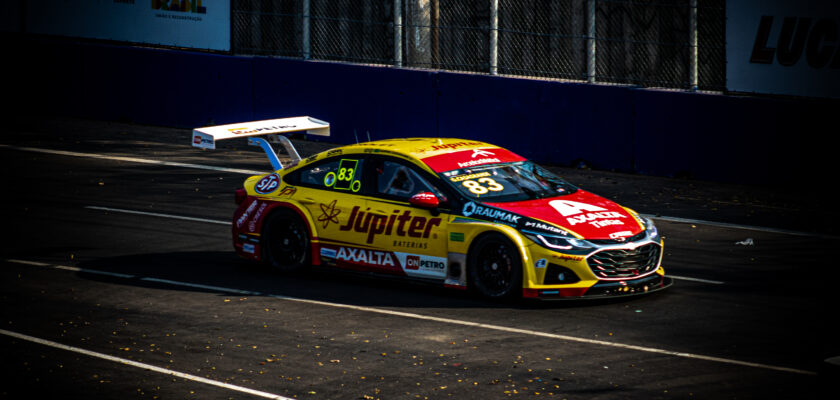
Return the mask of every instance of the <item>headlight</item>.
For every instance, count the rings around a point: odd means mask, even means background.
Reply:
[[[585,254],[592,250],[595,246],[587,241],[570,237],[566,237],[538,234],[526,234],[527,237],[538,244],[552,250],[565,253],[578,254]]]
[[[659,234],[657,229],[652,219],[650,218],[644,218],[645,225],[649,238],[653,239],[657,239],[659,238]]]

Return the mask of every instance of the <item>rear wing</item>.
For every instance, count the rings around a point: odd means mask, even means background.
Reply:
[[[328,122],[306,116],[256,121],[197,128],[193,129],[192,145],[199,148],[210,149],[215,149],[217,141],[237,138],[248,137],[248,144],[263,148],[275,170],[283,169],[277,154],[272,147],[269,140],[284,146],[287,152],[292,158],[292,164],[296,164],[300,160],[300,156],[288,138],[283,135],[298,132],[305,132],[311,135],[328,137],[330,133],[330,127]]]

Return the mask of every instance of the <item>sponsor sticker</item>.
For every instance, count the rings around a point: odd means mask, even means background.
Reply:
[[[333,258],[333,259],[337,258],[337,252],[335,249],[327,248],[323,248],[323,246],[320,250],[320,254],[322,257]]]
[[[272,192],[278,188],[280,183],[280,177],[276,173],[265,176],[256,183],[255,187],[255,191],[259,194],[268,194]]]
[[[428,243],[424,242],[411,241],[405,240],[394,240],[391,244],[395,247],[400,247],[420,249],[428,249]]]
[[[535,262],[534,266],[539,269],[542,268],[546,268],[548,263],[547,259],[543,259],[540,259]]]
[[[551,257],[557,259],[571,261],[581,261],[586,257],[580,256],[568,255],[562,254],[552,254]]]
[[[485,171],[481,172],[454,176],[450,177],[450,181],[455,182],[459,182],[467,180],[471,180],[484,177],[490,177],[492,173]],[[443,174],[447,176],[455,175],[454,171]]]
[[[340,247],[336,255],[336,259],[350,262],[360,264],[387,267],[395,267],[394,258],[390,252],[379,251],[364,249],[349,247]]]
[[[618,232],[615,232],[610,234],[609,236],[612,240],[613,239],[625,238],[633,235],[634,234],[630,231],[622,231]]]
[[[251,254],[254,254],[255,250],[255,248],[254,244],[246,243],[242,245],[242,248],[243,252]]]
[[[249,229],[252,233],[256,231],[256,227],[257,221],[259,221],[264,211],[268,205],[267,203],[262,203],[259,208],[249,223]]]
[[[609,211],[601,207],[590,204],[566,200],[554,200],[548,203],[563,216],[566,217],[568,223],[572,226],[577,224],[588,223],[597,228],[616,225],[624,225],[623,219],[628,217],[617,211]]]
[[[418,270],[420,265],[420,256],[410,255],[406,257],[406,262],[405,269],[408,270]]]
[[[256,128],[246,127],[228,128],[229,132],[236,135],[244,134],[248,134],[255,133],[263,131],[269,131],[287,129],[296,127],[296,125],[278,125],[276,126],[272,126]]]
[[[241,227],[244,223],[248,219],[251,212],[253,212],[256,207],[259,201],[255,200],[246,208],[246,209],[241,216],[237,219],[236,223],[237,227]]]
[[[416,255],[406,255],[405,268],[407,270],[443,271],[445,268],[445,263],[439,259],[433,259],[433,258]]]
[[[341,212],[340,209],[336,209],[337,200],[333,200],[331,203],[327,204],[320,203],[321,215],[317,217],[317,221],[322,223],[322,228],[326,229],[330,223],[330,222],[338,224],[338,216]]]
[[[526,161],[523,157],[502,148],[494,148],[490,149],[477,149],[448,152],[423,158],[422,161],[435,171],[440,172],[495,163],[506,162]],[[447,147],[452,145],[443,145]]]
[[[361,187],[361,181],[353,178],[358,175],[358,160],[346,159],[341,159],[340,162],[338,171],[326,173],[324,185],[335,189],[346,190],[351,190],[354,192],[358,192]]]
[[[531,228],[543,231],[564,235],[564,236],[569,234],[566,231],[545,223],[539,221],[533,220],[525,220],[523,226],[525,228]]]
[[[289,197],[293,196],[296,192],[298,188],[291,186],[286,186],[276,195],[279,197]]]
[[[361,206],[355,206],[351,211],[350,215],[346,224],[339,227],[340,231],[353,231],[367,234],[367,244],[372,243],[376,235],[384,235],[389,236],[394,235],[402,237],[419,238],[430,238],[431,230],[436,226],[440,226],[442,219],[438,217],[430,218],[411,214],[409,210],[402,211],[395,209],[391,215],[386,215],[367,211],[361,211]]]
[[[432,145],[432,151],[436,150],[451,149],[455,149],[460,147],[480,145],[484,143],[481,142],[473,141],[462,141],[453,143],[437,145]]]
[[[509,212],[485,206],[479,205],[473,202],[467,202],[462,209],[462,214],[466,217],[477,216],[496,221],[507,222],[516,225],[519,221],[520,216],[519,216]]]

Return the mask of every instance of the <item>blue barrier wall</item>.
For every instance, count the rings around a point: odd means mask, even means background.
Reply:
[[[309,115],[331,122],[334,142],[414,136],[451,137],[486,140],[541,162],[570,166],[582,160],[597,168],[666,176],[687,174],[701,179],[747,183],[771,183],[833,170],[833,150],[825,144],[825,135],[833,132],[837,102],[739,97],[487,76],[260,57],[246,57],[6,36],[4,42],[18,60],[7,84],[18,105],[5,111],[30,114],[47,113],[186,128],[284,116]]]

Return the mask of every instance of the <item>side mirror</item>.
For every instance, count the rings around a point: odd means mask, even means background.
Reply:
[[[436,209],[440,203],[437,197],[433,193],[429,192],[421,192],[414,195],[409,199],[409,203],[414,206],[426,209]]]

